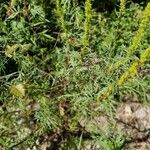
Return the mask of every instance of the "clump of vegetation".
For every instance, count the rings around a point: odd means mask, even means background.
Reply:
[[[44,149],[42,146],[46,143],[49,149],[85,149],[90,145],[95,145],[95,149],[108,149],[113,150],[126,148],[126,136],[116,127],[115,112],[115,107],[122,101],[122,97],[128,95],[136,95],[141,102],[147,102],[150,98],[149,88],[150,76],[148,72],[143,74],[143,70],[150,70],[150,57],[149,36],[150,28],[149,24],[150,14],[150,3],[145,3],[146,6],[131,2],[126,4],[126,0],[101,2],[105,6],[102,10],[95,7],[94,3],[99,3],[99,1],[86,0],[80,3],[76,0],[69,1],[63,0],[50,1],[46,0],[8,0],[0,3],[0,101],[0,149],[25,149],[29,148]],[[106,128],[102,129],[100,124],[93,125],[94,119],[104,115],[104,112],[110,119],[109,124]],[[110,4],[113,10],[109,11]]]

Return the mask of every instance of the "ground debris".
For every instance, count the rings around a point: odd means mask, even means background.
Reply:
[[[149,150],[150,148],[150,106],[147,106],[143,104],[134,102],[123,102],[125,103],[121,103],[117,108],[116,113],[116,118],[118,121],[118,125],[125,134],[127,137],[127,146],[129,150]]]

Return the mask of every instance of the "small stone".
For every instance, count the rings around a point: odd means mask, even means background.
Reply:
[[[140,108],[142,109],[138,109],[134,114],[134,118],[135,117],[138,119],[144,119],[146,116],[146,110],[144,108]]]

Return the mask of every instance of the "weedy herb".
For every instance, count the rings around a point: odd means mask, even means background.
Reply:
[[[136,95],[139,99],[143,103],[150,99],[149,87],[150,77],[149,73],[150,67],[149,56],[150,58],[149,38],[150,26],[149,28],[150,3],[145,2],[145,6],[131,2],[126,5],[127,2],[123,0],[109,1],[88,0],[84,1],[70,0],[9,0],[0,2],[0,103],[0,149],[44,149],[45,144],[50,149],[84,149],[89,148],[114,150],[126,148],[126,135],[119,129],[115,115],[116,105],[121,103],[122,97],[129,95]],[[104,8],[98,7],[102,4]]]
[[[83,58],[84,56],[83,57],[84,53],[84,52],[87,46],[89,46],[89,36],[91,28],[91,24],[92,12],[92,7],[91,0],[86,0],[85,3],[85,16],[84,29],[83,42],[83,46],[84,46],[81,50],[81,54]]]

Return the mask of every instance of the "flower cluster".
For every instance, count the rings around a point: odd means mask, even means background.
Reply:
[[[84,28],[83,43],[84,48],[81,50],[81,54],[85,53],[84,52],[85,46],[86,48],[89,44],[89,36],[91,25],[92,11],[92,9],[91,0],[86,0],[85,5],[85,17]]]
[[[10,6],[13,7],[16,5],[16,0],[11,0]]]
[[[119,87],[123,85],[128,79],[135,76],[136,74],[137,76],[138,67],[144,64],[146,60],[150,57],[150,47],[148,48],[141,54],[140,59],[135,61],[130,67],[127,71],[124,72],[118,80],[114,83],[110,85],[103,91],[102,92],[101,94],[97,96],[97,100],[103,100],[103,99],[108,97],[113,91],[115,85],[117,85]]]
[[[63,32],[64,32],[65,36],[67,35],[67,30],[66,23],[64,17],[64,11],[61,6],[61,1],[60,0],[56,0],[56,13],[59,18],[60,19],[58,19],[61,25],[60,25]]]
[[[125,14],[125,10],[126,0],[120,0],[120,10],[119,10],[121,15]]]
[[[137,32],[133,38],[132,43],[128,49],[128,52],[126,58],[125,58],[122,60],[117,62],[109,68],[109,70],[116,69],[118,68],[129,60],[130,56],[132,56],[135,51],[138,47],[141,42],[141,41],[143,38],[146,28],[147,27],[150,15],[150,2],[149,2],[146,7],[143,13],[143,18],[140,24],[139,28]]]
[[[148,3],[146,8],[145,9],[143,13],[143,18],[141,22],[140,26],[136,34],[133,39],[132,43],[128,50],[128,56],[131,56],[139,45],[144,35],[144,32],[147,26],[149,20],[150,14],[150,3]]]

